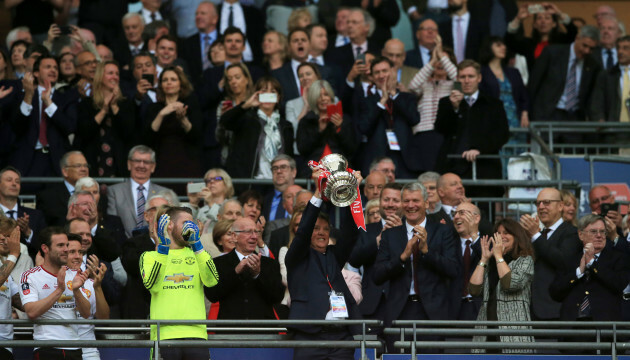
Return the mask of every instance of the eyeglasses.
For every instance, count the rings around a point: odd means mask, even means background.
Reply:
[[[539,207],[541,204],[545,206],[549,206],[552,202],[561,202],[561,200],[540,200],[535,202],[536,207]]]
[[[262,231],[258,230],[234,230],[233,232],[238,234],[242,233],[250,236],[253,234],[259,235],[262,234]]]
[[[278,166],[272,166],[271,168],[272,172],[275,172],[279,170],[283,170],[282,171],[290,169],[290,166],[288,165],[280,165]]]
[[[90,167],[90,165],[86,163],[82,164],[80,164],[66,165],[65,168],[71,168],[76,169],[85,168],[89,169]]]
[[[377,170],[385,173],[390,173],[394,174],[395,172],[395,170],[393,169],[379,169]]]
[[[222,181],[224,180],[223,177],[219,176],[215,177],[213,177],[211,178],[205,179],[205,183],[207,184],[215,182]]]
[[[608,232],[604,229],[596,230],[597,229],[593,229],[589,230],[584,230],[583,232],[590,234],[592,236],[600,235],[605,236],[607,233]]]
[[[155,163],[154,161],[150,160],[132,159],[128,160],[134,164],[138,164],[151,165]]]

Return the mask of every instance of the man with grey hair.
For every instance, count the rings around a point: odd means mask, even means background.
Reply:
[[[589,25],[584,25],[580,30],[572,44],[565,44],[551,45],[545,48],[536,62],[528,83],[532,106],[532,120],[556,121],[572,121],[587,120],[587,105],[591,100],[596,79],[601,67],[592,55],[593,49],[598,45],[600,34],[598,29]]]
[[[15,41],[22,40],[32,44],[33,40],[30,30],[27,26],[19,26],[10,30],[6,37],[5,42],[6,46],[10,49],[12,45]]]
[[[427,190],[427,200],[429,201],[429,205],[427,209],[427,214],[433,214],[439,212],[441,208],[441,203],[440,198],[437,191],[437,183],[440,177],[439,173],[431,171],[428,171],[423,173],[418,177],[418,181],[424,185]]]
[[[142,36],[145,26],[143,17],[137,13],[126,13],[122,19],[122,27],[126,41],[117,42],[118,46],[115,52],[115,58],[123,68],[130,68],[133,57],[145,51],[148,51],[147,45]]]
[[[131,237],[133,229],[144,227],[147,223],[144,217],[144,213],[146,205],[146,199],[159,192],[168,189],[151,182],[151,175],[155,170],[155,152],[147,146],[143,145],[136,145],[129,152],[127,166],[130,173],[130,179],[126,182],[113,185],[108,188],[108,214],[119,216],[123,223],[127,237]]]
[[[380,52],[381,45],[367,39],[373,34],[375,27],[374,18],[367,11],[360,8],[351,8],[348,16],[347,25],[347,30],[350,43],[333,49],[330,57],[335,60],[341,71],[344,76],[348,74],[354,65],[364,63],[362,55],[368,52],[376,54]]]
[[[618,56],[616,47],[617,41],[623,34],[622,27],[618,19],[612,16],[603,16],[599,22],[598,20],[598,28],[600,32],[600,42],[598,47],[594,49],[593,54],[594,59],[607,71],[612,69],[618,63]]]
[[[377,255],[374,272],[374,280],[377,285],[390,281],[386,307],[385,326],[389,328],[394,320],[448,320],[451,316],[448,305],[451,301],[449,284],[456,279],[461,270],[461,265],[458,259],[459,242],[451,226],[437,222],[426,217],[427,191],[421,183],[409,183],[403,187],[401,192],[402,208],[404,217],[403,224],[383,232]],[[397,336],[387,336],[388,351],[394,351],[393,344]],[[424,340],[430,337],[419,337]]]
[[[396,173],[396,165],[392,159],[383,155],[382,157],[378,157],[372,160],[369,167],[369,173],[376,171],[383,173],[386,177],[388,183],[393,183],[396,179],[395,175]]]

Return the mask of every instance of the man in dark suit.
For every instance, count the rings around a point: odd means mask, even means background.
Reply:
[[[590,54],[599,41],[599,30],[592,26],[586,25],[581,28],[573,43],[569,45],[553,45],[546,47],[537,59],[528,84],[532,106],[531,120],[552,121],[570,121],[585,120],[587,116],[587,106],[591,100],[596,79],[601,68]]]
[[[288,286],[291,296],[291,305],[289,319],[331,320],[329,326],[295,326],[295,340],[352,340],[352,334],[360,332],[360,328],[335,325],[337,319],[361,319],[361,314],[341,272],[357,240],[359,231],[353,221],[350,206],[342,214],[341,236],[337,238],[337,245],[329,245],[330,229],[328,218],[325,213],[320,212],[322,201],[318,181],[321,170],[313,170],[312,179],[318,184],[315,192],[304,212],[298,230],[285,259],[288,276]],[[324,348],[295,348],[294,359],[352,359],[354,349]],[[338,306],[342,306],[346,311],[332,311],[331,300]],[[362,178],[358,171],[353,174],[361,184]]]
[[[456,280],[461,270],[461,264],[458,260],[458,249],[459,243],[452,228],[447,225],[438,223],[426,218],[427,194],[423,185],[419,183],[409,183],[402,190],[403,224],[383,232],[377,255],[374,272],[375,284],[382,284],[389,280],[389,288],[386,294],[386,311],[385,326],[389,328],[394,320],[449,320],[449,307],[451,296],[450,283]],[[398,336],[388,336],[387,340],[389,353],[394,351],[393,343]]]
[[[162,4],[162,0],[141,0],[142,8],[139,13],[142,17],[145,24],[149,24],[154,21],[163,20],[165,19],[161,10]]]
[[[60,161],[61,171],[64,179],[63,183],[52,184],[50,187],[38,193],[36,197],[36,207],[43,212],[46,224],[50,226],[64,226],[66,219],[67,207],[68,201],[75,188],[74,187],[78,180],[89,175],[89,170],[87,162],[83,154],[79,151],[71,151],[63,155]]]
[[[607,245],[606,226],[601,217],[597,215],[589,214],[580,219],[578,235],[583,244],[583,250],[575,253],[569,258],[566,270],[557,274],[550,288],[551,296],[557,301],[562,303],[560,315],[560,320],[567,321],[585,320],[596,321],[617,321],[621,319],[621,304],[623,291],[630,281],[630,263],[627,255],[615,249],[611,243]]]
[[[25,207],[19,204],[19,197],[21,186],[21,176],[19,170],[10,166],[0,170],[0,208],[7,217],[15,220],[20,228],[21,242],[27,246],[29,251],[29,255],[34,258],[39,248],[39,246],[37,234],[46,227],[43,213],[38,210]]]
[[[545,188],[539,193],[536,201],[538,218],[527,215],[521,216],[520,222],[532,240],[536,256],[534,268],[534,277],[532,283],[532,318],[536,320],[556,320],[560,318],[561,303],[555,300],[550,296],[549,289],[556,275],[568,270],[567,261],[582,251],[582,246],[575,227],[562,219],[562,212],[564,207],[559,190],[552,188]],[[543,223],[544,229],[539,230],[539,221]]]
[[[478,14],[470,13],[468,9],[468,0],[448,0],[449,8],[452,12],[449,20],[444,22],[439,25],[439,33],[442,38],[443,45],[451,48],[454,51],[458,64],[465,59],[477,60],[482,42],[489,34],[488,23],[485,23]]]
[[[458,80],[462,85],[462,91],[453,90],[450,96],[440,99],[438,109],[435,126],[435,130],[444,135],[444,142],[441,147],[438,163],[442,165],[442,172],[450,171],[464,178],[472,178],[472,163],[479,154],[496,155],[509,138],[509,129],[503,103],[497,99],[489,97],[479,92],[478,87],[481,80],[481,69],[479,64],[471,60],[465,60],[458,65]],[[501,163],[498,159],[476,160],[477,172],[477,178],[484,179],[502,179],[502,170]],[[471,196],[502,196],[503,188],[483,187],[479,189],[468,189]],[[461,155],[461,159],[446,159],[449,154]]]
[[[422,67],[430,62],[432,52],[436,44],[436,38],[439,34],[437,23],[431,19],[426,19],[420,23],[416,31],[415,35],[418,42],[417,44],[417,48],[407,51],[404,63],[406,65],[421,69]]]
[[[190,78],[190,73],[186,61],[178,57],[178,51],[177,38],[171,35],[162,35],[156,42],[156,48],[155,53],[157,61],[157,74],[158,80],[164,68],[171,66],[179,66],[185,74]]]
[[[290,231],[289,224],[291,219],[286,218],[288,221],[286,226],[278,228],[274,230],[270,230],[269,238],[265,242],[269,244],[269,248],[272,253],[276,255],[276,259],[282,246],[287,246],[290,238]],[[295,196],[292,208],[292,214],[299,209],[302,213],[304,209],[314,194],[308,190],[300,190]],[[296,224],[300,224],[298,220]],[[267,231],[267,226],[264,230]]]
[[[147,51],[147,45],[142,36],[144,29],[144,21],[141,15],[137,13],[127,13],[122,19],[122,26],[125,39],[117,42],[118,47],[114,51],[115,58],[123,69],[132,70],[130,64],[133,57],[144,51]]]
[[[59,163],[61,157],[71,148],[67,136],[76,131],[77,111],[77,97],[75,91],[65,86],[55,90],[54,86],[58,79],[58,62],[53,56],[41,56],[35,61],[32,74],[27,73],[22,80],[24,95],[16,115],[12,120],[12,129],[16,136],[15,147],[10,157],[9,164],[14,166],[25,176],[61,176],[61,171]]]
[[[260,65],[262,61],[262,41],[265,31],[264,25],[265,23],[265,15],[256,7],[241,4],[238,0],[224,0],[217,8],[219,19],[217,26],[221,34],[224,34],[227,28],[232,27],[238,27],[246,36],[246,45],[243,56],[244,60],[248,62],[253,62]]]
[[[183,41],[181,56],[187,62],[191,76],[191,81],[194,85],[200,79],[203,72],[212,66],[209,57],[209,50],[212,43],[217,40],[218,36],[217,26],[218,16],[215,5],[211,2],[207,1],[203,1],[198,6],[195,15],[195,24],[198,30],[198,33],[189,37]]]
[[[360,311],[365,318],[376,319],[383,321],[385,320],[386,301],[386,295],[389,285],[389,281],[376,286],[374,279],[374,266],[377,255],[379,245],[381,241],[383,232],[386,230],[402,225],[402,221],[400,217],[401,197],[400,193],[402,185],[398,183],[387,183],[381,192],[379,200],[379,211],[381,215],[381,221],[366,225],[366,232],[360,232],[359,239],[348,260],[349,264],[356,268],[362,268],[362,291],[363,299],[359,306]],[[382,336],[382,329],[378,328],[376,333]]]
[[[598,27],[600,32],[600,43],[593,51],[593,57],[599,64],[601,68],[608,71],[614,68],[618,62],[618,56],[616,47],[617,45],[617,40],[622,36],[623,32],[619,22],[615,17],[609,16],[602,17],[602,18]]]
[[[358,126],[360,133],[368,138],[369,147],[366,147],[364,160],[361,168],[367,171],[373,159],[382,156],[386,156],[392,159],[395,165],[397,178],[409,178],[410,174],[405,163],[404,155],[407,149],[408,139],[412,132],[411,128],[419,122],[419,115],[415,105],[417,101],[413,94],[398,91],[396,75],[393,71],[393,63],[385,57],[380,57],[372,61],[371,68],[371,73],[374,80],[374,89],[368,89],[368,94],[364,106],[360,108]]]
[[[289,215],[283,205],[282,196],[283,192],[290,186],[294,184],[297,172],[295,160],[288,155],[280,154],[273,159],[271,163],[272,175],[272,180],[274,188],[265,195],[262,206],[262,216],[264,216],[267,222],[288,217]]]
[[[270,244],[269,243],[271,232],[277,229],[282,228],[288,226],[292,216],[295,202],[296,195],[304,189],[298,185],[294,184],[289,186],[282,192],[282,204],[287,213],[287,217],[274,220],[266,223],[263,234],[263,238],[266,244]]]
[[[243,217],[236,220],[232,226],[233,231],[237,234],[235,249],[231,252],[219,257],[214,260],[221,281],[215,287],[205,288],[206,297],[212,302],[221,302],[217,319],[276,319],[272,305],[281,301],[284,295],[284,286],[281,279],[279,264],[268,257],[255,253],[257,240],[260,235],[253,220],[247,217]]]
[[[630,109],[625,104],[627,98],[630,97],[630,74],[628,74],[628,66],[630,66],[630,36],[627,35],[618,39],[617,44],[617,50],[618,64],[609,69],[600,72],[593,93],[593,97],[590,106],[590,111],[593,115],[592,120],[617,122],[622,121],[622,116],[625,116],[626,122],[629,117],[629,113]],[[621,93],[625,90],[625,94]]]

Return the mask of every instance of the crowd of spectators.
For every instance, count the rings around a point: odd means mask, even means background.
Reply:
[[[518,7],[515,1],[447,0],[402,2],[402,10],[394,0],[299,3],[280,1],[227,0],[218,2],[141,0],[141,8],[129,13],[126,2],[98,0],[80,2],[13,0],[4,3],[13,13],[13,26],[0,53],[0,256],[0,280],[7,283],[3,317],[11,317],[11,300],[18,316],[146,319],[155,315],[151,300],[154,283],[139,265],[147,251],[160,267],[158,214],[171,211],[199,223],[198,244],[215,259],[216,286],[205,288],[205,315],[211,319],[301,319],[376,318],[388,325],[396,319],[524,320],[630,320],[627,224],[619,210],[607,187],[592,188],[588,200],[596,216],[579,219],[575,195],[547,187],[536,199],[537,213],[515,220],[490,218],[466,197],[502,197],[503,187],[463,187],[461,178],[472,178],[474,161],[479,179],[502,179],[505,169],[498,158],[477,158],[481,155],[514,154],[519,149],[502,150],[505,144],[524,144],[528,139],[508,131],[536,121],[630,121],[630,39],[611,6],[598,7],[595,26],[573,18],[552,2]],[[313,176],[307,164],[335,152],[347,157],[350,167],[366,175],[362,195],[367,232],[351,232],[345,215],[328,219],[333,207],[294,181]],[[293,328],[300,339],[346,339],[355,329],[334,326]],[[417,43],[410,51],[390,32],[401,16],[409,16]],[[54,290],[58,303],[46,292],[38,299],[33,283],[57,284],[44,273],[58,274],[67,263],[67,285]],[[201,184],[159,186],[153,178],[204,178]],[[59,183],[20,182],[27,177],[63,177]],[[297,357],[341,356],[308,349],[296,352]],[[36,209],[24,207],[19,194],[36,194]],[[122,176],[128,180],[107,187],[93,179]],[[340,297],[348,308],[344,314],[326,310]],[[38,328],[34,338],[45,339],[66,334]],[[231,179],[271,179],[269,187]],[[531,16],[534,30],[526,37],[522,23]],[[165,231],[185,247],[180,229]],[[372,328],[393,352],[393,339]],[[513,336],[501,341],[534,341],[530,336]],[[583,140],[574,134],[556,140],[570,142]],[[395,179],[417,179],[403,188]],[[72,299],[77,298],[74,316],[68,311]],[[326,286],[326,265],[333,274]],[[621,134],[609,141],[628,142]],[[177,196],[187,195],[188,202],[180,204]],[[305,278],[316,286],[304,289]]]

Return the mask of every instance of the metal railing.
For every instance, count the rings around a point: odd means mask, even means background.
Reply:
[[[529,159],[533,169],[535,160],[531,155],[517,155],[501,154],[499,155],[478,155],[475,160],[471,162],[472,168],[472,180],[477,182],[477,159],[482,160],[499,159],[499,160],[515,158],[522,159]],[[552,154],[553,155],[545,155],[545,158],[549,160],[553,163],[554,173],[554,179],[561,179],[561,164],[558,157]],[[446,156],[449,159],[461,159],[463,155],[459,154],[450,154]]]
[[[574,149],[574,154],[578,153],[577,149],[592,151],[598,154],[605,149],[609,154],[623,147],[627,147],[628,144],[612,144],[605,142],[594,144],[556,144],[555,140],[559,134],[580,134],[603,135],[626,135],[630,137],[630,123],[602,122],[560,122],[556,121],[542,122],[537,121],[530,123],[530,134],[533,140],[535,136],[541,137],[546,136],[545,142],[553,153],[557,153],[558,149],[562,155],[566,149]]]
[[[594,162],[608,162],[621,163],[630,164],[630,157],[626,156],[615,156],[593,155],[586,155],[585,160],[589,162],[590,176],[590,186],[593,187],[595,183],[595,179]]]

